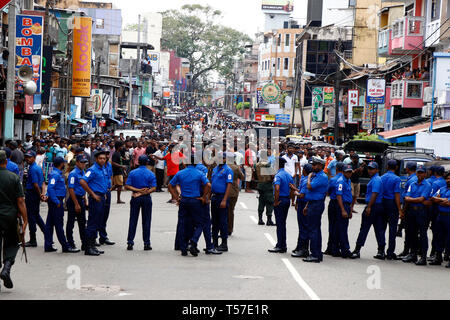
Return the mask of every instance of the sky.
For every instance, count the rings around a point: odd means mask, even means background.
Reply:
[[[253,39],[256,32],[263,31],[264,21],[261,9],[262,0],[111,0],[122,12],[123,24],[124,26],[130,23],[136,23],[138,19],[138,14],[149,12],[159,12],[170,9],[177,9],[186,4],[194,4],[209,5],[214,8],[222,11],[223,17],[221,23],[226,26],[231,27],[247,34]],[[294,10],[292,17],[298,20],[300,25],[304,24],[306,19],[306,0],[294,0]]]

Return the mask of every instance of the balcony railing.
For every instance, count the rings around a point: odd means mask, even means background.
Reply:
[[[389,35],[390,29],[386,29],[384,30],[380,30],[378,36],[378,48],[380,49],[384,48],[388,48],[389,40]]]
[[[392,27],[393,31],[392,36],[394,38],[400,38],[406,36],[424,36],[424,26],[425,18],[423,17],[406,16],[400,19],[399,19],[394,22]]]
[[[423,107],[424,89],[429,86],[429,81],[413,80],[409,80],[405,79],[401,80],[393,81],[391,85],[391,105],[400,105],[405,108],[419,108]]]
[[[439,19],[434,21],[427,24],[426,29],[426,35],[427,41],[426,39],[425,45],[428,47],[437,43],[440,37],[441,32],[437,30],[440,28],[441,23]]]

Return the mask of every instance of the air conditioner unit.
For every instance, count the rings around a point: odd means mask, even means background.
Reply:
[[[423,106],[422,111],[422,117],[431,117],[431,113],[432,107],[431,103],[426,104],[428,105]]]
[[[433,87],[426,87],[424,90],[424,100],[423,98],[424,103],[431,103],[432,101]]]

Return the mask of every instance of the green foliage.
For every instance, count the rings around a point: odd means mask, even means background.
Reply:
[[[353,140],[360,140],[371,141],[375,141],[386,142],[382,140],[377,136],[379,135],[373,134],[374,135],[369,135],[365,132],[361,132],[359,133],[353,137]]]
[[[246,109],[250,109],[251,105],[251,103],[249,102],[244,102],[243,106],[245,110]]]
[[[127,24],[124,29],[126,31],[138,31],[138,24],[136,23],[134,24]],[[143,31],[143,27],[141,24],[141,31]]]
[[[285,108],[286,97],[288,96],[287,92],[282,92],[279,99],[279,103],[281,108]]]
[[[244,102],[239,102],[236,106],[236,110],[239,110],[243,109],[244,104],[242,103]]]

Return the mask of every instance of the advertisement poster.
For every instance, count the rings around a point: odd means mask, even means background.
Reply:
[[[324,87],[323,90],[323,105],[332,105],[334,102],[334,87]]]
[[[92,18],[88,17],[74,17],[74,23],[75,27],[73,31],[73,54],[72,77],[72,96],[81,97],[90,97],[91,93],[91,60]]]
[[[355,120],[353,116],[353,111],[356,106],[358,106],[359,102],[359,91],[357,90],[348,90],[348,118],[347,120],[349,124],[356,124],[358,120]]]
[[[324,120],[323,96],[323,88],[321,87],[314,87],[312,91],[312,122],[323,122]]]
[[[364,107],[362,106],[357,106],[353,107],[353,113],[352,118],[355,123],[363,121]]]
[[[16,71],[23,66],[30,66],[33,72],[32,79],[36,83],[37,87],[36,93],[40,93],[42,88],[42,63],[43,17],[30,15],[16,15],[16,56],[17,58]]]
[[[279,99],[281,94],[281,90],[279,86],[274,83],[270,83],[265,85],[262,89],[262,96],[265,102],[270,103],[274,103],[278,102]]]
[[[384,104],[385,102],[386,86],[386,80],[384,79],[368,79],[367,86],[367,103],[370,104]]]
[[[377,120],[377,128],[381,128],[384,129],[386,124],[386,109],[384,104],[380,104],[382,105],[378,105]]]
[[[103,90],[99,89],[93,89],[92,92],[92,97],[91,97],[93,104],[92,109],[93,107],[93,114],[101,116],[102,115],[103,105]]]
[[[262,0],[262,10],[279,11],[292,12],[294,8],[293,4],[294,0],[288,1],[290,0]]]

